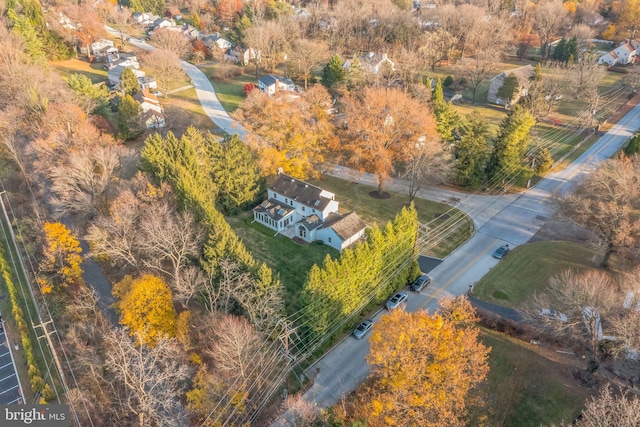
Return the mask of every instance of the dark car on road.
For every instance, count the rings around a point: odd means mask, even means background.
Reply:
[[[362,339],[371,329],[373,325],[373,321],[368,319],[359,324],[354,330],[353,332],[353,336],[357,339]]]
[[[392,296],[386,303],[385,305],[386,309],[390,311],[393,310],[397,308],[406,302],[408,298],[407,294],[403,292],[398,292]]]
[[[431,281],[431,279],[429,275],[423,274],[410,285],[410,290],[414,292],[420,292],[424,287],[428,287],[430,285]]]
[[[505,257],[509,254],[510,250],[509,246],[510,245],[506,244],[500,247],[494,252],[493,257],[499,259],[501,259]]]

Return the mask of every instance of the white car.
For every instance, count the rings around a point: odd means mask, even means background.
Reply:
[[[541,308],[539,315],[548,319],[552,319],[558,320],[564,323],[568,322],[567,321],[567,317],[565,314],[557,312],[556,310],[544,308],[542,310]]]
[[[408,297],[407,293],[402,292],[398,292],[395,294],[387,301],[385,306],[387,310],[391,311],[403,305],[407,301]]]

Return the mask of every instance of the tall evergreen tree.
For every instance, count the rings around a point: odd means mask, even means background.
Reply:
[[[254,203],[256,199],[264,189],[264,181],[260,173],[259,165],[247,146],[237,135],[229,136],[219,143],[209,134],[207,147],[210,151],[213,179],[218,189],[218,204],[227,214],[234,214]]]
[[[480,185],[485,179],[485,170],[487,161],[489,157],[490,149],[487,140],[489,133],[488,126],[476,111],[468,116],[461,130],[462,136],[455,146],[455,159],[456,181],[459,185],[474,188]]]
[[[137,93],[140,89],[140,85],[138,80],[135,74],[132,69],[127,67],[123,71],[121,75],[120,82],[120,87],[123,93],[129,95],[133,95]]]
[[[140,105],[129,95],[127,94],[120,99],[119,107],[118,130],[118,137],[123,140],[127,140],[135,138],[143,133],[143,129],[140,122]]]
[[[456,129],[460,121],[459,117],[453,106],[445,101],[441,79],[438,79],[434,88],[432,100],[433,106],[433,110],[436,120],[436,129],[444,141],[452,142],[455,138]]]
[[[487,170],[490,179],[497,178],[501,181],[509,180],[524,170],[523,159],[530,142],[530,137],[529,133],[531,129],[535,124],[535,119],[529,112],[517,104],[509,113],[507,117],[502,121]]]
[[[25,50],[33,63],[44,64],[46,60],[42,42],[38,35],[38,33],[30,22],[28,18],[21,14],[17,14],[13,9],[8,9],[7,15],[13,24],[13,30],[24,42],[25,46]]]
[[[337,53],[330,58],[330,60],[323,70],[322,82],[327,88],[331,88],[335,84],[340,82],[344,79],[345,75],[343,67],[343,62],[341,57]]]

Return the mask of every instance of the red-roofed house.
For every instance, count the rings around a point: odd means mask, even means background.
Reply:
[[[623,42],[616,48],[600,57],[598,61],[599,64],[605,64],[610,66],[617,65],[624,65],[633,63],[637,54],[637,50],[640,46],[640,44],[634,40],[627,40]]]

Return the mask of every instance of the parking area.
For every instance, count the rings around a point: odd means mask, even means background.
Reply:
[[[7,338],[4,327],[4,323],[0,319],[0,404],[19,404],[24,403],[22,395],[22,392],[10,347]]]

